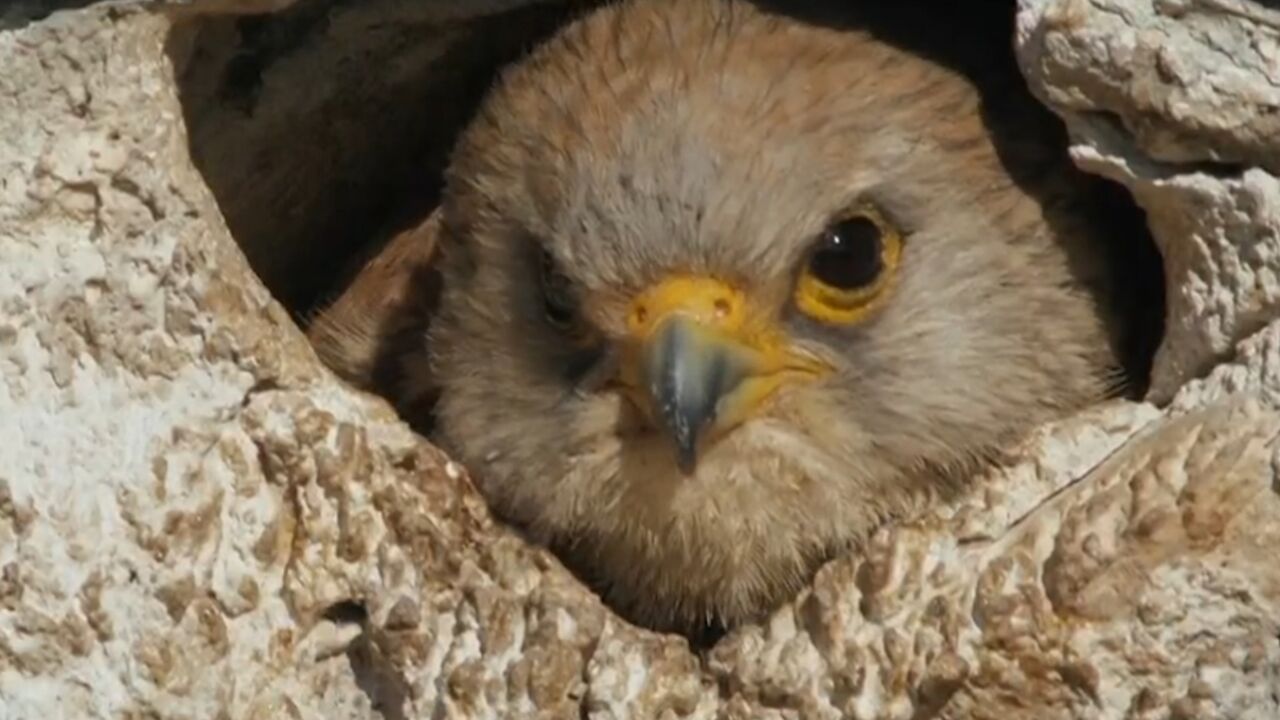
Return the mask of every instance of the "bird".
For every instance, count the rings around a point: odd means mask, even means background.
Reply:
[[[468,469],[495,514],[564,559],[623,617],[656,630],[690,633],[759,621],[803,588],[823,562],[859,546],[878,527],[955,492],[1032,428],[1118,394],[1127,384],[1106,235],[1052,120],[1037,115],[1025,88],[1011,90],[1009,137],[993,131],[992,100],[962,62],[949,63],[849,16],[819,16],[751,0],[620,0],[582,13],[501,73],[453,148],[437,213],[439,289],[416,351],[400,367],[404,388],[432,388],[431,438]],[[358,320],[323,325],[372,344],[378,333]]]

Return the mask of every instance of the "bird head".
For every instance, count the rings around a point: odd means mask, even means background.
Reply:
[[[444,295],[429,340],[441,393],[437,416],[441,442],[471,467],[497,512],[571,555],[620,605],[656,625],[751,617],[799,586],[823,557],[928,496],[951,470],[967,466],[1006,438],[1101,395],[1112,360],[1098,306],[1080,276],[1088,229],[1050,222],[1043,203],[1013,180],[982,121],[978,95],[964,77],[855,30],[813,26],[730,0],[640,0],[604,8],[574,23],[503,77],[456,148],[444,203]]]

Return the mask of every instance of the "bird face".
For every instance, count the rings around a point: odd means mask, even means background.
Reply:
[[[602,587],[616,607],[647,625],[676,628],[755,617],[800,587],[823,558],[861,538],[882,519],[904,513],[1012,435],[1102,395],[1113,362],[1099,310],[1079,273],[1088,264],[1087,229],[1048,222],[1046,206],[1011,181],[979,116],[976,92],[959,76],[861,33],[811,26],[727,0],[643,0],[604,8],[569,27],[504,78],[456,149],[444,205],[444,292],[429,342],[441,393],[437,414],[440,442],[471,467],[496,511],[555,548]]]

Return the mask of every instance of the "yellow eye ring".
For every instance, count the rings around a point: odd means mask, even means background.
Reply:
[[[813,249],[807,254],[794,291],[794,300],[798,310],[823,323],[846,325],[861,321],[880,304],[896,273],[902,250],[902,234],[877,209],[868,206],[859,208],[827,228],[817,240]]]

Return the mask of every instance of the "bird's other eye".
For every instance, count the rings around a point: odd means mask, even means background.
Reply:
[[[865,207],[857,210],[829,226],[822,232],[805,258],[795,290],[795,304],[804,314],[823,322],[837,324],[850,324],[862,319],[874,307],[889,285],[900,258],[902,239],[900,231],[873,208]]]
[[[576,322],[578,313],[577,298],[570,281],[559,269],[553,257],[546,250],[542,250],[540,260],[540,277],[545,316],[552,325],[563,330],[571,329]]]

